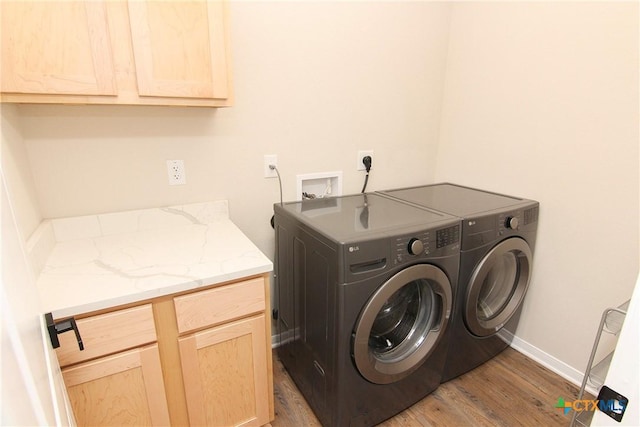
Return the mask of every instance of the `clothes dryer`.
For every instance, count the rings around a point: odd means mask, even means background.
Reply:
[[[274,266],[278,312],[279,337],[278,356],[321,423],[326,426],[371,426],[397,414],[434,391],[440,383],[448,346],[449,321],[452,311],[459,264],[460,220],[453,216],[420,208],[376,194],[360,194],[333,198],[319,199],[275,205],[276,253]]]
[[[442,380],[447,381],[471,370],[494,357],[511,344],[518,323],[527,289],[530,282],[537,230],[539,206],[538,202],[447,183],[381,192],[396,199],[455,215],[462,220],[459,284],[452,323],[450,346]]]

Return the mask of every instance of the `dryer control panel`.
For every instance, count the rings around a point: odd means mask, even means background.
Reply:
[[[501,213],[498,217],[498,231],[500,236],[501,236],[509,232],[525,228],[531,224],[537,222],[538,216],[538,206],[527,209],[521,209],[514,211]]]

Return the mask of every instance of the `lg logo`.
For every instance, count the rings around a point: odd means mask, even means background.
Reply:
[[[348,249],[350,253],[357,251],[359,251],[359,246],[350,246]]]

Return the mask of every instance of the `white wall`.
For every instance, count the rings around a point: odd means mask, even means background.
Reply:
[[[30,163],[21,132],[22,124],[16,105],[6,104],[0,104],[0,157],[2,161],[2,169],[5,177],[10,186],[10,194],[22,239],[26,240],[42,220],[41,214]]]
[[[24,254],[24,241],[42,220],[30,166],[20,129],[21,121],[14,105],[0,104],[0,205],[1,251],[0,262],[0,425],[56,425],[59,414],[55,411],[51,393],[52,389],[49,376],[50,354],[43,337],[41,310],[34,279]],[[62,381],[59,369],[56,365],[58,385]]]
[[[460,183],[539,200],[541,205],[537,245],[535,251],[534,274],[517,334],[519,338],[574,368],[584,370],[602,310],[609,306],[616,306],[630,297],[638,270],[638,197],[639,191],[638,138],[638,3],[545,2],[535,3],[457,3],[453,7],[442,124],[439,145],[436,179]]]
[[[279,200],[277,179],[263,179],[263,154],[277,154],[286,200],[295,200],[296,174],[340,170],[344,171],[344,193],[360,192],[365,174],[355,170],[357,150],[375,150],[369,190],[426,182],[433,179],[446,54],[450,5],[434,3],[336,2],[231,2],[231,34],[236,100],[233,108],[216,110],[147,107],[19,106],[26,142],[44,217],[58,217],[228,198],[233,221],[271,258],[273,251],[273,231],[269,224],[273,203]],[[185,159],[187,186],[168,186],[166,159]]]

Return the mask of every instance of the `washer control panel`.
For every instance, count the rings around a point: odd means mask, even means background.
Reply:
[[[394,263],[396,264],[412,260],[421,256],[425,256],[429,255],[433,256],[437,253],[443,255],[447,254],[451,251],[459,250],[460,236],[460,225],[457,224],[452,226],[435,230],[428,230],[421,233],[417,233],[413,235],[397,237],[395,240],[395,256]]]
[[[446,228],[442,229],[436,231],[436,247],[441,248],[452,244],[456,244],[460,242],[460,225],[456,224],[456,225]]]
[[[432,236],[433,231],[427,231],[411,236],[407,236],[397,237],[395,240],[395,258],[398,263],[406,260],[410,257],[414,257],[423,255],[427,255],[431,252]]]

